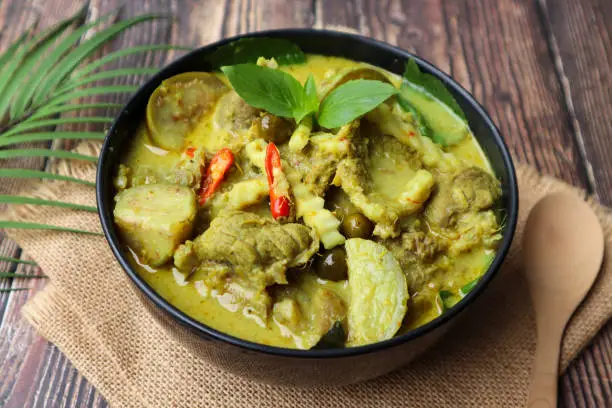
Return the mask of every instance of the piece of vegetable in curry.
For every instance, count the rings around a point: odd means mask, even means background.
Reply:
[[[256,71],[242,63],[220,73],[184,73],[166,80],[151,97],[146,116],[116,174],[115,221],[140,275],[171,304],[194,318],[218,330],[254,342],[281,347],[304,348],[352,347],[382,341],[431,321],[460,300],[487,269],[495,253],[501,229],[495,206],[501,194],[501,187],[457,106],[447,106],[448,95],[435,95],[414,64],[402,78],[378,68],[340,58],[309,55],[305,63],[280,66],[273,60],[259,59]],[[262,77],[241,78],[242,69]],[[355,81],[368,86],[355,95]],[[268,95],[262,95],[255,86],[268,86]],[[324,123],[340,123],[336,129],[324,128]],[[352,95],[341,105],[336,100]],[[279,103],[274,92],[284,95]]]

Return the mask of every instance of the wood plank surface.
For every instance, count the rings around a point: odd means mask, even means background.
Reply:
[[[283,0],[258,1],[254,0],[150,0],[126,2],[119,0],[91,0],[88,4],[88,20],[120,9],[123,17],[152,12],[171,14],[174,20],[149,22],[120,36],[106,48],[117,49],[140,44],[163,43],[199,46],[221,38],[251,31],[287,27],[347,28],[415,52],[451,74],[485,106],[502,132],[517,161],[535,165],[542,171],[593,191],[605,202],[612,203],[612,173],[609,155],[612,151],[611,82],[609,54],[612,50],[612,3],[608,0],[459,0],[455,1],[435,0],[359,0],[349,1],[323,0],[287,2]],[[44,280],[2,280],[0,287],[32,287],[32,292],[0,293],[0,407],[106,407],[103,398],[72,366],[58,349],[41,339],[20,317],[19,310],[35,290],[44,286]],[[562,405],[569,407],[612,406],[612,325],[608,325],[573,364],[559,382]],[[48,26],[87,4],[83,1],[55,0],[0,0],[0,50],[4,48],[38,17],[40,27]],[[119,61],[114,67],[141,66],[161,66],[177,56],[177,52],[158,52],[132,56]],[[14,243],[4,239],[0,241],[0,255],[19,256],[21,252]],[[21,265],[15,270],[26,273],[42,273],[37,267]],[[142,78],[132,77],[114,84],[138,83]],[[32,168],[41,168],[45,163],[39,160],[26,163]],[[0,272],[14,268],[0,261]],[[124,102],[126,95],[116,97],[113,101]],[[2,185],[1,190],[15,187]]]
[[[543,25],[548,37],[549,49],[555,63],[558,80],[562,87],[567,111],[580,154],[579,162],[583,165],[593,193],[606,205],[612,204],[612,80],[612,2],[605,0],[576,1],[572,0],[537,0]],[[600,332],[593,342],[571,366],[562,380],[561,391],[567,406],[577,407],[597,406],[612,407],[612,322]]]
[[[574,130],[581,144],[582,159],[594,184],[594,191],[602,201],[608,205],[612,204],[612,145],[610,141],[612,125],[612,2],[608,0],[591,0],[587,1],[565,0],[538,0],[551,47],[551,51],[556,59],[559,81],[563,84],[566,102]]]

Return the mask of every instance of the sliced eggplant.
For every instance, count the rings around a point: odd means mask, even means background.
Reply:
[[[214,74],[202,72],[187,72],[172,77],[164,81],[154,92],[148,101],[146,116],[147,124],[152,139],[158,146],[167,150],[179,151],[183,148],[185,137],[195,126],[203,115],[212,110],[218,99],[230,89]]]
[[[346,241],[345,246],[347,254],[350,296],[351,302],[349,306],[348,315],[349,346],[357,346],[379,342],[392,338],[400,328],[407,310],[407,301],[409,297],[406,278],[398,262],[390,251],[382,245],[369,240],[355,238]]]

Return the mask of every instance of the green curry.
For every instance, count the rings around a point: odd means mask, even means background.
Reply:
[[[115,220],[140,276],[168,302],[195,319],[222,332],[254,342],[286,348],[351,347],[385,340],[431,321],[462,298],[489,267],[500,238],[500,225],[493,208],[502,190],[466,121],[422,86],[370,65],[339,58],[310,55],[305,63],[278,67],[274,60],[259,59],[257,68],[286,72],[302,84],[312,109],[282,116],[262,109],[229,73],[186,73],[166,80],[150,98],[146,119],[133,139],[116,176]],[[368,111],[333,129],[322,124],[337,122],[343,113],[332,109],[333,101],[352,89],[350,84],[393,91]],[[350,99],[344,105],[334,109],[349,109]]]

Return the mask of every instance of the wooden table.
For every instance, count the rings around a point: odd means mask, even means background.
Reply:
[[[24,29],[38,18],[40,27],[46,27],[87,5],[90,19],[115,11],[123,4],[122,17],[151,12],[170,13],[175,21],[159,21],[142,25],[115,40],[108,48],[115,49],[138,44],[163,43],[198,46],[238,33],[284,27],[347,28],[417,53],[453,76],[485,106],[501,130],[516,160],[534,165],[542,171],[587,189],[606,204],[612,204],[612,28],[612,0],[423,0],[389,1],[383,0],[299,0],[291,2],[284,0],[143,0],[137,1],[107,0],[76,1],[72,0],[0,0],[0,49],[4,50]],[[0,293],[0,407],[106,407],[104,399],[73,367],[58,349],[41,338],[20,317],[20,308],[36,290],[44,286],[44,281],[4,281],[0,287],[32,287],[31,292]],[[560,399],[565,407],[612,406],[612,325],[608,324],[570,367],[560,382]],[[129,66],[161,66],[176,57],[176,53],[132,56]],[[0,243],[0,255],[21,256],[18,247],[5,238]],[[44,168],[45,162],[34,158],[26,163],[33,168]],[[129,83],[138,83],[142,78],[131,78]],[[0,272],[10,267],[0,262]],[[9,187],[0,185],[0,193]]]

